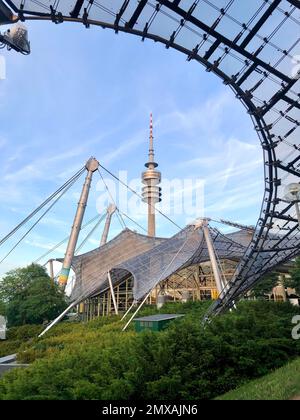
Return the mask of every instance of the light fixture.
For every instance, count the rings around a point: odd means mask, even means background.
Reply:
[[[286,202],[293,203],[295,207],[298,221],[298,222],[300,226],[300,211],[299,207],[300,197],[300,184],[298,183],[292,183],[288,185],[287,185],[284,191],[284,199]]]
[[[18,24],[14,25],[3,34],[3,36],[0,32],[0,48],[5,48],[6,46],[8,50],[14,49],[16,51],[26,55],[30,54],[30,43],[28,39],[28,33],[27,29],[25,25],[21,23],[16,23]]]

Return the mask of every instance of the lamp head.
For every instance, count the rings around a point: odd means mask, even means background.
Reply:
[[[21,23],[17,23],[7,30],[1,38],[2,43],[6,44],[8,49],[13,49],[16,51],[26,55],[30,54],[30,43],[28,39],[28,33],[27,29],[25,25]]]

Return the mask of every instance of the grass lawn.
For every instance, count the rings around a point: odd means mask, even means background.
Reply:
[[[300,397],[300,358],[295,361],[290,363],[286,366],[260,379],[252,381],[218,398],[218,400],[285,400],[296,399]]]
[[[7,340],[0,341],[0,358],[11,354],[17,353],[22,346],[27,343],[32,339],[38,336],[39,333],[43,330],[44,326],[30,325],[24,325],[26,326],[16,327],[10,328],[7,333]]]

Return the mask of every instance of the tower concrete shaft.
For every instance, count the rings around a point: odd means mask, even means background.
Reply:
[[[147,170],[142,173],[142,181],[145,186],[142,191],[143,201],[148,204],[148,235],[155,238],[156,232],[155,207],[157,203],[161,201],[161,189],[159,185],[161,181],[161,173],[158,171],[156,169],[158,165],[154,159],[154,148],[153,125],[153,119],[151,113],[150,120],[150,126],[149,149],[149,158],[148,163],[145,164]]]
[[[68,244],[63,264],[59,278],[59,285],[64,289],[66,287],[71,267],[72,262],[77,244],[78,239],[81,228],[84,215],[88,199],[93,173],[97,170],[99,166],[99,162],[95,158],[91,158],[86,164],[87,173],[81,194],[74,220]]]

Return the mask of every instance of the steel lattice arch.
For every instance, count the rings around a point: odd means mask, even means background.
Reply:
[[[230,288],[214,305],[213,312],[217,313],[230,307],[239,296],[251,288],[264,273],[299,254],[299,227],[293,203],[288,203],[284,198],[284,187],[291,183],[299,183],[300,148],[298,142],[300,119],[299,45],[300,41],[300,0],[157,0],[98,0],[57,1],[51,0],[6,0],[7,4],[21,21],[32,20],[49,20],[57,24],[65,21],[78,22],[88,27],[93,25],[137,35],[143,40],[149,39],[162,43],[168,48],[173,48],[186,55],[188,61],[195,60],[220,78],[243,104],[253,123],[263,149],[265,173],[265,192],[260,215],[250,244],[247,248],[230,283]]]

